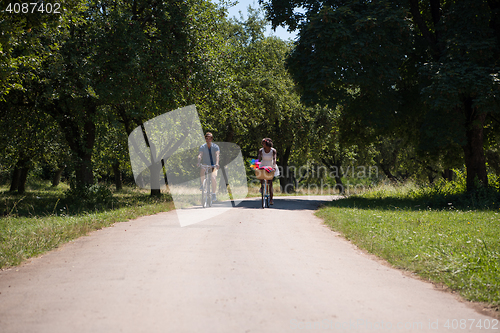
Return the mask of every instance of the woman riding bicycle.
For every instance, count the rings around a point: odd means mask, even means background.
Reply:
[[[259,166],[262,167],[270,166],[270,167],[274,168],[274,175],[275,177],[279,176],[279,170],[276,163],[277,152],[275,148],[273,148],[273,144],[271,138],[263,138],[262,141],[262,148],[260,148],[258,154],[257,159],[261,162]],[[274,205],[273,198],[273,181],[269,181],[270,193],[270,205]],[[264,180],[260,180],[261,186],[260,192],[262,193],[263,188]]]

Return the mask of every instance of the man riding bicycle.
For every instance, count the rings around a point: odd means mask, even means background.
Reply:
[[[200,165],[208,165],[212,166],[211,180],[212,188],[212,201],[216,201],[216,184],[217,170],[219,169],[219,165],[220,149],[218,145],[214,143],[212,143],[213,139],[212,133],[208,132],[205,135],[206,143],[200,146],[199,150],[198,161],[198,166],[201,167],[200,172],[201,185],[199,190],[203,190],[203,183],[205,179],[205,169]]]

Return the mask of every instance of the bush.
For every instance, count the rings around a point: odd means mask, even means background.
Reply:
[[[69,204],[83,208],[95,209],[108,207],[112,203],[113,199],[113,195],[111,190],[105,185],[93,184],[95,185],[77,186],[72,187],[67,191],[65,193],[65,199]]]
[[[453,170],[457,177],[452,181],[448,181],[441,179],[429,186],[425,186],[412,190],[407,194],[414,199],[420,199],[426,201],[428,206],[433,207],[453,207],[463,209],[492,209],[500,207],[500,189],[498,176],[489,175],[489,187],[478,186],[476,190],[472,192],[467,192],[466,185],[466,173],[460,170]]]

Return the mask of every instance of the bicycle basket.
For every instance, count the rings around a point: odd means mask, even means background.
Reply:
[[[269,172],[268,172],[264,169],[256,169],[255,172],[256,178],[260,180],[272,180],[274,176],[275,171]]]

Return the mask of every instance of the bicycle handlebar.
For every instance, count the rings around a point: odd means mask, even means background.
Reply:
[[[212,167],[213,168],[217,166],[215,165],[208,165],[200,164],[200,167],[204,168],[208,168]]]

